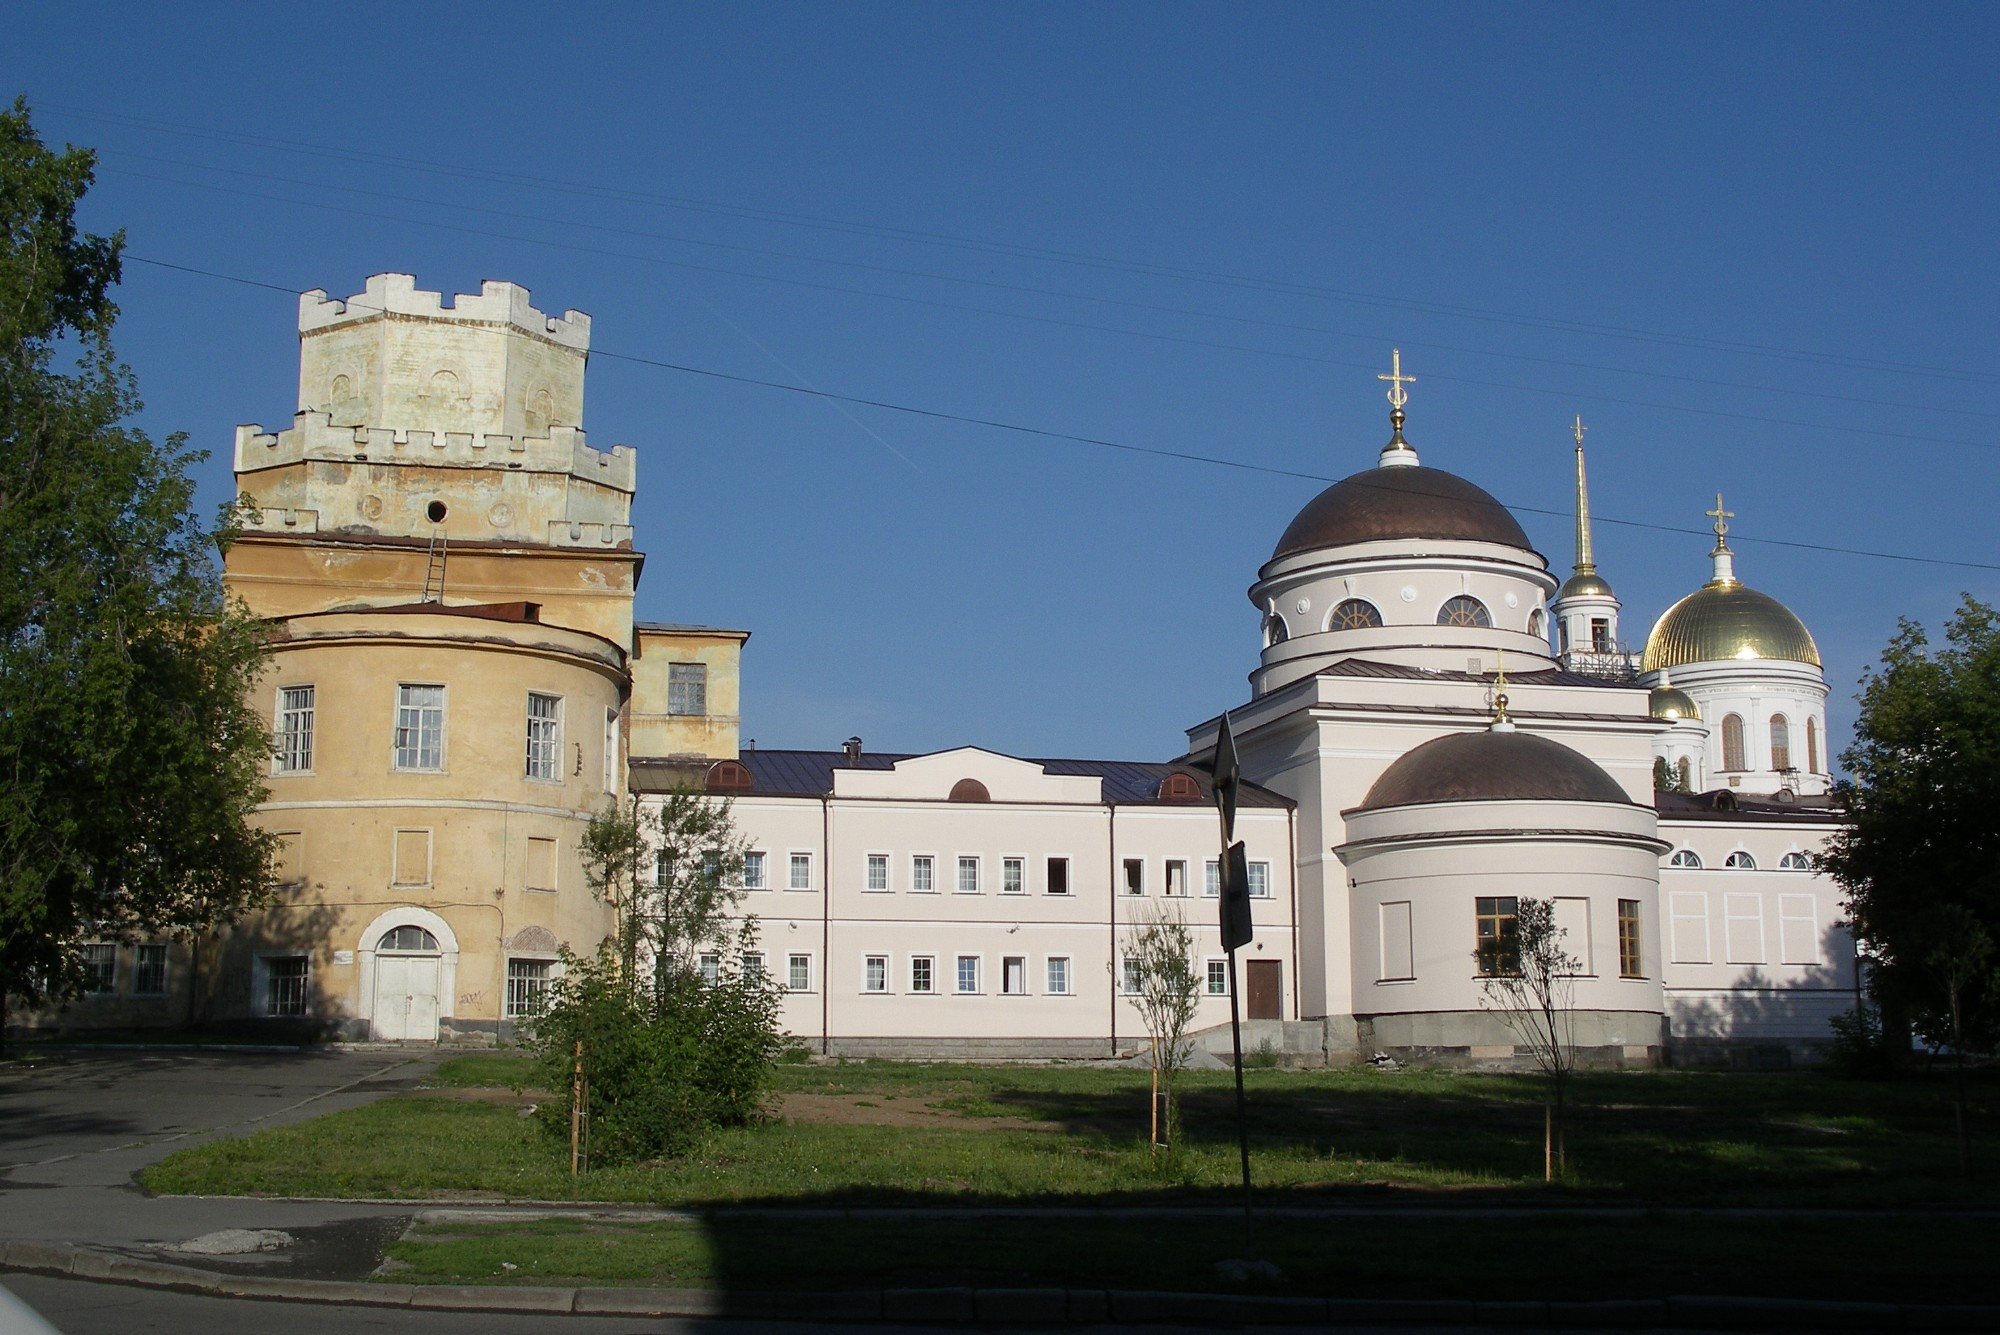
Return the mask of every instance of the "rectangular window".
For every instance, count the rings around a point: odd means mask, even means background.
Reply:
[[[668,669],[668,714],[674,716],[706,716],[706,666],[699,663],[670,663]]]
[[[558,890],[557,841],[552,838],[528,837],[527,844],[525,887],[530,890],[553,891]]]
[[[1220,996],[1227,995],[1229,976],[1227,959],[1211,959],[1206,962],[1206,990],[1209,995]]]
[[[393,852],[392,883],[399,886],[430,885],[432,876],[432,831],[425,829],[395,829],[393,833]]]
[[[1002,894],[1020,894],[1025,892],[1025,859],[1018,857],[1008,857],[1003,859],[1003,869]]]
[[[980,960],[979,956],[961,955],[956,959],[956,991],[962,994],[972,994],[980,991]]]
[[[315,718],[315,687],[311,685],[282,687],[279,694],[275,749],[276,755],[275,770],[279,773],[299,773],[312,771]]]
[[[1070,957],[1049,957],[1046,961],[1046,991],[1052,995],[1068,995],[1070,991]]]
[[[1059,857],[1050,857],[1047,862],[1046,893],[1052,895],[1069,895],[1069,863],[1067,858]]]
[[[443,769],[444,689],[443,685],[399,684],[397,714],[394,735],[394,768],[401,770],[437,771]]]
[[[743,875],[745,888],[749,890],[762,890],[768,888],[766,873],[766,854],[761,851],[750,851],[745,853]]]
[[[739,963],[743,978],[747,981],[755,981],[761,979],[765,972],[765,957],[762,951],[746,951],[739,956]]]
[[[266,983],[264,1005],[265,1014],[271,1016],[302,1016],[306,1014],[307,990],[309,975],[309,956],[272,957],[265,959]]]
[[[1761,964],[1766,962],[1761,896],[1755,893],[1725,893],[1724,898],[1725,938],[1726,959],[1728,963]]]
[[[913,855],[911,867],[911,891],[918,893],[930,893],[935,891],[934,874],[934,859],[929,855]]]
[[[1517,897],[1476,897],[1476,959],[1478,973],[1483,976],[1509,976],[1518,972]]]
[[[157,996],[168,992],[168,946],[162,943],[148,943],[137,946],[134,995]]]
[[[1139,896],[1144,894],[1144,859],[1127,858],[1123,860],[1123,891],[1128,896]]]
[[[1671,944],[1673,963],[1710,963],[1712,958],[1709,932],[1707,894],[1701,891],[1674,891],[1671,897]]]
[[[81,947],[81,962],[86,979],[83,990],[86,994],[95,995],[111,994],[116,988],[117,946],[113,943],[91,943]]]
[[[877,892],[886,892],[889,888],[889,859],[887,855],[879,854],[869,854],[866,861],[866,890]]]
[[[1248,879],[1248,897],[1254,899],[1267,899],[1271,897],[1270,862],[1253,862],[1247,863]]]
[[[605,713],[603,746],[602,787],[605,792],[617,792],[618,761],[620,746],[619,716],[616,710],[607,709]]]
[[[1789,965],[1815,965],[1820,963],[1820,956],[1814,896],[1808,893],[1787,893],[1778,895],[1781,963]]]
[[[973,856],[960,856],[957,860],[957,876],[956,891],[960,894],[980,894],[980,859]]]
[[[667,848],[655,850],[653,861],[653,882],[656,887],[669,887],[673,886],[675,861],[672,853]]]
[[[1007,995],[1023,995],[1027,993],[1026,976],[1026,957],[1010,957],[1003,957],[1002,994]]]
[[[788,956],[787,989],[794,992],[807,992],[811,990],[811,958],[809,954],[793,953]]]
[[[934,959],[929,956],[913,956],[910,960],[910,992],[915,993],[931,994],[934,987]]]
[[[544,960],[508,959],[504,1016],[515,1019],[532,1017],[539,1012],[551,981],[552,962]]]
[[[1167,897],[1185,897],[1187,893],[1187,864],[1185,860],[1174,859],[1166,862],[1166,875],[1164,892]]]
[[[1381,953],[1379,981],[1405,981],[1414,979],[1412,905],[1410,901],[1395,901],[1381,904],[1379,910]]]
[[[1218,860],[1207,860],[1205,864],[1203,897],[1216,898],[1220,896],[1220,864]]]
[[[530,779],[551,782],[560,782],[561,720],[561,697],[535,692],[529,692],[528,700],[525,769],[525,776]]]
[[[1143,976],[1142,962],[1137,955],[1128,954],[1123,957],[1121,972],[1121,989],[1125,994],[1132,995],[1138,994],[1142,990]]]
[[[885,993],[888,989],[888,955],[869,955],[864,957],[864,991],[870,993]]]
[[[721,965],[719,952],[704,952],[698,956],[698,972],[707,985],[713,986],[719,982]]]
[[[1618,933],[1620,976],[1626,978],[1643,978],[1643,966],[1640,931],[1640,902],[1634,899],[1619,899],[1618,904]]]
[[[722,855],[716,851],[705,851],[701,858],[703,885],[711,888],[720,887],[723,873]]]
[[[810,890],[812,886],[812,856],[808,853],[793,852],[789,857],[789,871],[788,888],[792,890]]]

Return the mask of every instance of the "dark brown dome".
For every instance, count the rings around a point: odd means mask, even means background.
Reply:
[[[1278,542],[1273,559],[1305,551],[1385,539],[1454,539],[1486,542],[1532,550],[1526,534],[1508,510],[1480,487],[1442,470],[1413,466],[1374,468],[1349,477],[1324,490],[1300,511]]]
[[[1581,753],[1547,738],[1522,732],[1488,730],[1445,736],[1420,745],[1394,762],[1370,789],[1360,808],[1371,809],[1426,803],[1489,800],[1531,800],[1629,803],[1630,798],[1610,775]]]

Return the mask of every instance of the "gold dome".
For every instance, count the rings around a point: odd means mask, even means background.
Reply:
[[[1650,694],[1650,705],[1651,717],[1656,720],[1671,721],[1699,720],[1701,716],[1698,707],[1689,695],[1677,688],[1662,685],[1653,689]]]
[[[1558,594],[1558,600],[1581,596],[1616,597],[1609,584],[1593,570],[1579,571],[1571,576],[1562,586]]]
[[[1677,602],[1657,622],[1648,638],[1640,670],[1648,673],[1689,663],[1740,660],[1774,660],[1822,665],[1814,640],[1798,617],[1777,600],[1731,579],[1714,581]]]

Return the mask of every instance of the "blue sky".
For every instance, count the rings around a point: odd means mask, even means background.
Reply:
[[[1370,465],[1388,430],[1379,382],[1393,345],[1414,375],[1408,433],[1428,464],[1466,475],[1509,504],[1561,576],[1570,569],[1571,418],[1586,421],[1600,568],[1622,597],[1628,639],[1707,577],[1706,508],[1725,493],[1741,577],[1799,612],[1827,659],[1834,744],[1846,741],[1855,682],[1905,614],[1937,626],[1965,591],[2000,600],[1993,513],[2000,456],[2000,284],[1995,269],[2000,10],[1978,5],[903,5],[138,7],[29,1],[11,10],[0,89],[28,95],[44,138],[101,149],[87,225],[126,228],[132,256],[250,280],[249,284],[129,263],[118,346],[141,380],[147,427],[211,448],[204,498],[224,500],[234,424],[285,425],[296,400],[296,301],[257,283],[345,295],[390,269],[452,292],[511,278],[548,310],[588,310],[597,351],[1269,469],[1258,473],[820,399],[597,355],[584,421],[594,444],[639,448],[643,618],[746,627],[744,735],[768,746],[831,746],[855,732],[882,751],[978,744],[1023,755],[1173,756],[1185,727],[1245,698],[1259,621],[1243,594],[1286,522],[1325,483]]]

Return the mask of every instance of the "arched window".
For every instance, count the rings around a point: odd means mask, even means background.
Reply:
[[[1785,854],[1781,859],[1778,865],[1779,870],[1796,871],[1812,871],[1811,859],[1804,852],[1794,851]]]
[[[1744,723],[1739,715],[1732,713],[1722,719],[1722,742],[1723,750],[1722,769],[1729,772],[1745,770]]]
[[[1741,870],[1754,870],[1758,868],[1753,856],[1746,851],[1738,850],[1730,854],[1725,861],[1726,868]]]
[[[1693,792],[1693,782],[1691,762],[1690,758],[1683,756],[1678,760],[1676,768],[1681,790],[1685,792]]]
[[[734,760],[721,760],[710,766],[705,777],[705,787],[708,792],[732,792],[749,791],[754,785],[753,777],[747,767]]]
[[[1819,758],[1817,725],[1814,718],[1809,716],[1806,721],[1805,730],[1808,773],[1816,774],[1821,772]]]
[[[1348,599],[1337,605],[1329,616],[1328,629],[1337,631],[1380,627],[1384,624],[1381,615],[1374,605],[1363,599]]]
[[[1158,789],[1158,799],[1165,801],[1199,801],[1202,795],[1199,783],[1192,775],[1182,771],[1173,771],[1164,777]]]
[[[1544,634],[1544,623],[1543,612],[1539,607],[1531,610],[1528,618],[1527,627],[1529,633],[1539,637]]]
[[[1477,599],[1468,595],[1457,595],[1446,601],[1439,610],[1436,624],[1444,626],[1490,628],[1492,624],[1490,615],[1486,607]]]
[[[990,795],[986,786],[979,780],[968,777],[958,781],[950,791],[948,800],[955,802],[990,802]]]
[[[1789,745],[1789,722],[1783,714],[1772,715],[1770,722],[1771,769],[1781,771],[1791,768]]]
[[[1274,613],[1266,617],[1264,627],[1266,646],[1270,647],[1285,642],[1289,636],[1284,620]]]
[[[1696,869],[1702,868],[1703,864],[1699,856],[1693,850],[1684,848],[1674,852],[1670,860],[1670,865],[1674,867]]]
[[[406,925],[389,929],[379,940],[377,950],[385,952],[438,952],[439,946],[436,938],[431,932],[419,926]]]

